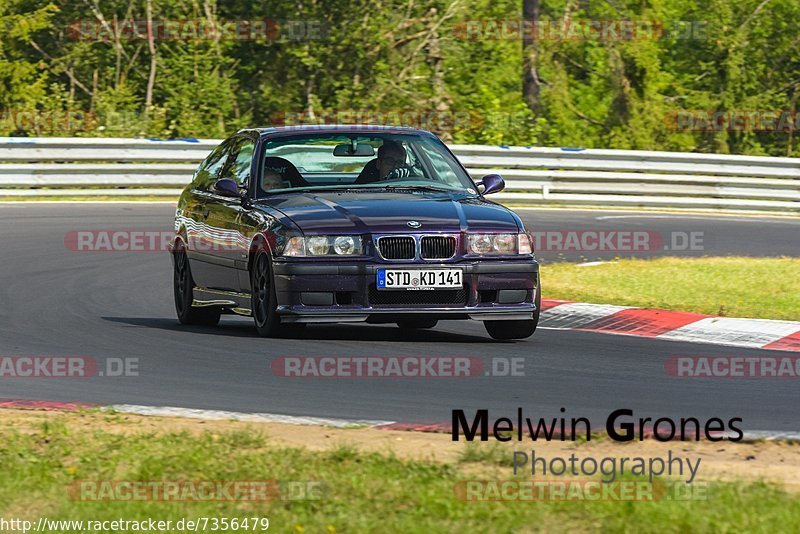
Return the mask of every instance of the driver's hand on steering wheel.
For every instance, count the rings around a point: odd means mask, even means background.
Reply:
[[[407,167],[403,166],[395,168],[387,174],[384,180],[389,180],[402,179],[406,178],[410,176],[410,171]]]

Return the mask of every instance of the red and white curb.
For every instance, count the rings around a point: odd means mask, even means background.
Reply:
[[[654,338],[659,339],[773,350],[800,352],[800,322],[757,319],[719,317],[694,313],[601,304],[591,304],[543,298],[540,326],[547,329],[576,330]]]
[[[49,401],[0,399],[0,409],[20,409],[54,411],[75,411],[92,409],[108,412],[147,416],[174,417],[207,420],[231,420],[249,422],[274,423],[340,428],[372,428],[386,430],[443,433],[449,434],[452,430],[449,423],[426,424],[376,420],[328,418],[261,413],[247,413],[228,411],[135,405],[109,405],[105,406],[86,403],[76,403]],[[743,442],[764,441],[800,442],[800,432],[776,431],[758,431],[744,431]],[[645,438],[652,438],[652,429],[645,431]]]

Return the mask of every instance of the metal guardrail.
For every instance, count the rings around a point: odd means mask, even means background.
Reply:
[[[619,150],[455,145],[450,147],[475,178],[491,173],[499,173],[506,179],[507,189],[491,198],[508,202],[615,207],[671,207],[800,213],[800,158]],[[189,181],[196,166],[220,141],[216,140],[167,140],[100,138],[0,138],[0,196],[25,196],[102,195],[109,196],[156,195],[174,198]]]

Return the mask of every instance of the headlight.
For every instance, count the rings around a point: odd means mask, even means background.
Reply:
[[[494,235],[493,243],[495,252],[503,254],[512,254],[515,252],[517,245],[517,240],[515,235],[508,234]]]
[[[477,234],[475,235],[470,235],[468,240],[469,244],[469,250],[471,253],[482,254],[486,254],[492,252],[492,236],[487,234]]]
[[[309,254],[315,256],[319,256],[327,254],[330,248],[329,239],[325,236],[315,236],[313,237],[308,237],[306,240],[306,246]]]
[[[334,252],[339,255],[353,255],[358,248],[360,251],[361,245],[360,238],[352,236],[340,236],[335,238],[333,244]],[[357,239],[359,243],[355,243]]]
[[[361,236],[310,236],[306,237],[292,237],[287,241],[282,256],[346,256],[359,255],[363,254],[362,240]]]
[[[532,253],[530,241],[528,235],[524,234],[472,234],[468,235],[468,252],[472,254],[489,255],[505,255],[528,254]]]
[[[306,256],[305,239],[302,237],[291,237],[287,242],[283,252],[283,256]]]

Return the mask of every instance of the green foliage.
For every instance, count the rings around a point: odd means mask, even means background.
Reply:
[[[278,0],[253,4],[242,0],[85,0],[0,0],[0,134],[186,137],[221,137],[243,126],[278,124],[287,120],[401,123],[433,129],[452,142],[706,151],[790,156],[797,150],[794,132],[747,128],[683,132],[675,127],[675,114],[683,110],[793,112],[800,94],[800,45],[791,22],[800,19],[800,4],[795,0],[653,0],[649,2],[589,0],[539,0],[542,27],[596,21],[654,22],[654,27],[632,39],[577,38],[550,30],[536,41],[538,77],[541,83],[538,117],[527,107],[522,95],[522,40],[508,31],[522,18],[522,2],[495,2],[491,0]],[[18,112],[78,114],[79,121],[19,120]],[[145,32],[149,1],[156,29],[152,52]],[[268,21],[266,32],[256,33],[256,39],[241,38],[258,21]],[[167,20],[179,24],[172,38],[159,30]],[[229,23],[244,33],[219,31]],[[134,39],[131,21],[138,23]]]

